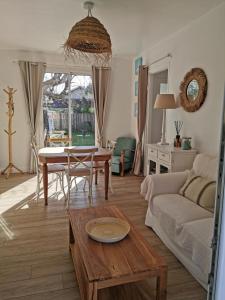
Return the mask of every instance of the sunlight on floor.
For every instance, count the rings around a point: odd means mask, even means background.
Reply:
[[[7,238],[8,239],[12,240],[14,238],[14,234],[9,228],[7,223],[4,218],[0,216],[0,227],[3,231],[5,235]]]
[[[9,190],[8,190],[0,195],[0,214],[2,214],[16,205],[15,209],[17,210],[22,209],[28,209],[29,207],[29,201],[37,199],[36,198],[36,177],[32,177],[32,178],[26,181],[21,183]],[[61,190],[56,191],[55,178],[52,178],[52,180],[49,180],[49,188],[48,192],[49,194],[49,198],[54,197],[56,196],[57,200],[61,200],[64,196]],[[76,178],[76,182],[77,186],[80,189],[78,190],[83,189],[84,183],[84,178]],[[41,189],[40,196],[40,198],[43,198],[43,189]],[[65,190],[67,190],[67,185],[65,185]]]
[[[5,212],[9,209],[16,205],[25,200],[33,194],[34,198],[35,197],[36,177],[34,177],[20,184],[5,192],[0,195],[0,214],[4,213]]]

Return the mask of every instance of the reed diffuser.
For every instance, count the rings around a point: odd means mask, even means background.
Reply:
[[[174,121],[176,133],[176,137],[174,142],[174,146],[177,147],[181,147],[181,143],[180,132],[182,128],[183,125],[183,121]]]

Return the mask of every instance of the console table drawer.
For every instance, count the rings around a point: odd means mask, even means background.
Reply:
[[[157,149],[149,148],[148,151],[148,157],[151,158],[149,157],[153,157],[157,158],[157,151],[158,153]]]
[[[170,163],[170,153],[166,153],[159,151],[158,152],[158,158],[166,162]]]
[[[146,162],[146,170],[145,174],[149,175],[150,174],[158,174],[168,172],[178,172],[193,168],[192,167],[193,163],[195,157],[197,153],[196,149],[187,150],[183,150],[180,148],[176,148],[171,145],[148,144],[147,145],[146,153],[145,151],[147,157]]]

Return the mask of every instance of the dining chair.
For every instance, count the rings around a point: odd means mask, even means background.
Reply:
[[[58,180],[59,182],[65,198],[66,200],[66,196],[64,188],[64,182],[65,166],[61,164],[54,163],[52,164],[48,164],[48,174],[55,174],[56,176],[56,192],[57,190],[58,184]],[[34,156],[35,162],[36,171],[37,179],[37,185],[36,190],[37,200],[39,199],[40,193],[40,185],[43,178],[42,174],[43,172],[43,167],[41,163],[39,162],[37,146],[32,140],[31,144],[31,148]]]
[[[95,182],[96,186],[98,182],[98,172],[103,172],[104,174],[105,168],[105,162],[97,161],[95,162],[94,163],[93,167],[95,170]],[[115,193],[114,192],[112,185],[112,160],[110,160],[109,163],[109,187],[111,191],[111,193]],[[113,151],[114,147],[115,147],[116,141],[110,140],[108,140],[106,144],[106,150]]]
[[[76,178],[81,177],[88,181],[88,193],[89,203],[91,206],[92,202],[92,191],[93,175],[95,171],[93,167],[94,163],[94,156],[96,151],[97,153],[98,149],[99,148],[92,148],[86,147],[88,148],[82,147],[84,148],[69,147],[71,148],[65,148],[64,150],[67,154],[67,162],[68,164],[66,168],[65,166],[65,170],[67,178],[68,189],[67,202],[67,207],[69,207],[70,203],[71,189],[73,180],[74,180],[76,185]]]
[[[47,142],[50,147],[55,147],[60,146],[64,147],[69,146],[70,142],[72,142],[72,138],[67,137],[69,136],[65,136],[63,137],[48,137]]]

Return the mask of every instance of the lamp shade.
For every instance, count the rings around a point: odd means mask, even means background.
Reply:
[[[76,23],[72,28],[70,32],[67,40],[64,45],[65,55],[69,57],[77,58],[79,62],[84,61],[88,62],[90,64],[94,64],[107,65],[111,58],[112,52],[111,38],[107,31],[101,22],[96,18],[92,16],[91,11],[95,4],[91,1],[86,1],[83,8],[88,9],[88,16]]]
[[[158,94],[156,98],[155,105],[154,103],[154,108],[159,109],[176,109],[177,107],[177,103],[176,105],[174,94]]]

